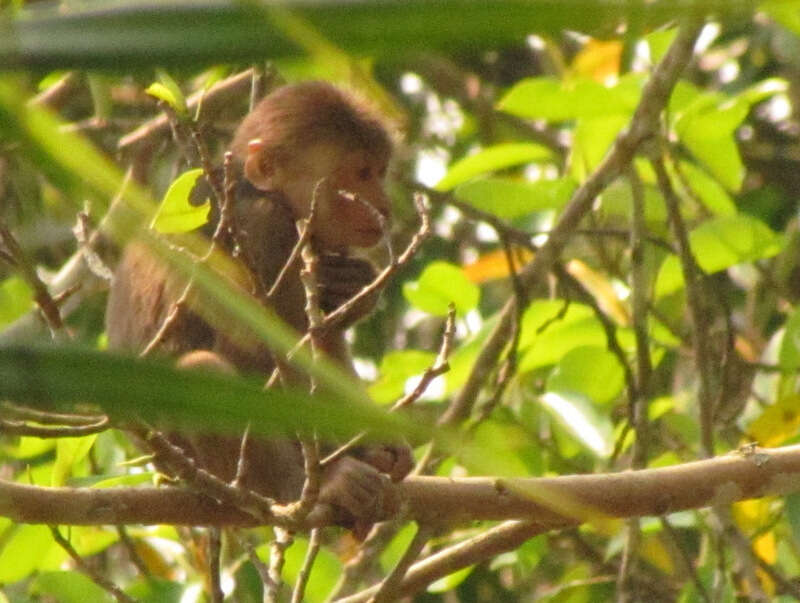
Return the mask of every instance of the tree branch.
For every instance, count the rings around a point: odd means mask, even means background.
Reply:
[[[412,477],[395,486],[395,492],[408,510],[408,517],[422,522],[517,519],[532,520],[545,529],[555,529],[599,518],[659,515],[766,496],[782,495],[800,490],[800,445],[773,449],[745,448],[724,456],[664,468],[616,473],[561,476],[549,478],[504,478],[482,477],[466,478]],[[0,481],[0,514],[17,522],[70,525],[149,524],[251,526],[257,523],[254,517],[231,505],[222,505],[204,495],[181,488],[47,488]],[[312,513],[308,528],[327,524],[330,517],[322,513]]]

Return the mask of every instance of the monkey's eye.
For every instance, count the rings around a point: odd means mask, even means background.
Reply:
[[[367,166],[362,168],[358,172],[358,176],[360,180],[364,181],[369,180],[372,176],[372,172],[371,167]]]

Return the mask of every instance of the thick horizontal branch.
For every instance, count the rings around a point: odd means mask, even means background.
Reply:
[[[608,474],[597,474],[525,479],[414,477],[396,486],[396,493],[405,503],[409,517],[425,522],[517,519],[533,521],[544,529],[564,527],[603,517],[625,517],[659,515],[770,495],[781,495],[800,490],[800,449],[800,445],[774,449],[745,448],[725,456],[664,468]],[[129,524],[219,525],[253,525],[253,517],[232,507],[220,505],[204,495],[181,488],[45,488],[0,481],[0,514],[17,522],[71,525]],[[315,511],[316,524],[325,523],[326,513]]]

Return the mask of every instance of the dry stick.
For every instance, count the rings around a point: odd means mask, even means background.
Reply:
[[[675,39],[644,88],[640,102],[627,129],[618,136],[610,152],[600,165],[575,193],[551,232],[546,243],[542,245],[535,257],[520,273],[520,279],[526,290],[543,279],[551,268],[581,220],[591,208],[595,198],[627,168],[641,144],[657,132],[661,113],[681,72],[690,59],[695,40],[702,26],[702,19],[691,19],[681,26]],[[502,310],[497,325],[488,338],[467,381],[440,420],[440,424],[449,425],[458,423],[469,415],[480,390],[508,340],[516,310],[516,300],[510,300]]]
[[[68,540],[61,535],[57,526],[50,525],[49,528],[55,541],[72,559],[75,563],[78,570],[82,572],[96,584],[111,595],[115,599],[123,603],[135,603],[135,600],[125,593],[119,587],[104,576],[100,574],[84,561]]]
[[[237,488],[241,487],[243,480],[246,475],[248,470],[247,451],[249,442],[250,424],[248,423],[241,438],[239,456],[235,477],[231,484],[232,487]]]
[[[434,533],[434,527],[430,524],[420,524],[412,540],[409,544],[401,558],[392,570],[379,585],[377,592],[370,598],[370,603],[387,603],[397,599],[399,587],[404,577],[413,563],[418,558],[427,542]]]
[[[711,599],[706,589],[699,576],[688,552],[667,517],[661,517],[660,522],[664,530],[668,534],[677,550],[686,570],[690,577],[700,598],[706,603],[712,603]]]
[[[650,161],[655,172],[658,184],[667,206],[670,224],[677,241],[679,258],[684,276],[688,305],[692,326],[692,340],[699,379],[699,388],[698,397],[700,416],[702,452],[707,458],[714,455],[712,373],[713,369],[709,347],[708,322],[706,318],[704,295],[699,270],[690,247],[687,229],[680,212],[679,200],[672,186],[662,158],[658,157]]]
[[[455,322],[456,310],[454,305],[451,301],[448,308],[448,313],[440,347],[437,357],[433,365],[426,369],[414,390],[399,400],[391,407],[390,412],[396,411],[413,403],[421,397],[435,378],[447,372],[450,368],[448,360],[451,352],[453,340],[455,335]]]
[[[422,396],[434,379],[450,370],[448,359],[451,352],[452,344],[455,333],[455,306],[450,303],[440,349],[434,364],[426,369],[414,390],[399,400],[390,408],[389,412],[393,412],[412,404]],[[321,460],[320,465],[324,467],[339,459],[361,442],[366,435],[367,431],[362,431]]]
[[[6,415],[11,415],[11,418],[26,421],[33,421],[41,424],[82,426],[99,422],[106,417],[103,415],[91,415],[51,413],[17,405],[10,402],[1,402],[0,409]]]
[[[634,428],[636,436],[633,446],[632,469],[645,467],[647,462],[648,428],[648,405],[651,365],[647,324],[648,292],[644,251],[644,239],[646,231],[644,208],[645,203],[643,186],[635,167],[631,166],[628,173],[633,203],[630,239],[631,257],[631,290],[633,323],[636,345],[636,378],[635,395],[629,399],[629,422]],[[634,598],[632,577],[641,536],[639,519],[631,518],[626,523],[626,535],[617,580],[617,600],[621,602],[629,601]]]
[[[15,435],[28,436],[43,438],[77,437],[99,433],[107,430],[110,426],[110,421],[107,417],[103,417],[95,423],[81,425],[56,427],[48,426],[35,426],[22,421],[0,419],[0,433]]]
[[[58,333],[62,331],[64,324],[58,307],[44,283],[39,277],[34,266],[28,258],[4,221],[0,219],[0,241],[5,247],[9,256],[13,259],[11,263],[19,273],[21,278],[33,289],[34,299],[41,311],[54,337]]]
[[[444,549],[418,562],[412,566],[395,593],[400,597],[411,596],[435,580],[473,564],[478,563],[504,552],[514,550],[531,538],[553,528],[535,522],[519,521],[514,520],[502,523],[470,539]],[[338,603],[365,603],[378,591],[379,587],[374,586],[352,596],[338,600]]]
[[[190,111],[197,110],[202,101],[203,110],[201,117],[206,118],[228,106],[234,101],[246,94],[252,79],[253,70],[249,69],[232,76],[214,85],[208,91],[200,91],[190,96],[187,101],[187,106]],[[121,150],[128,150],[143,146],[152,146],[168,134],[170,128],[168,116],[163,113],[145,123],[134,131],[120,139],[117,147]]]
[[[268,569],[269,575],[269,581],[264,583],[265,587],[264,600],[269,603],[279,603],[283,584],[281,575],[285,559],[285,551],[293,544],[293,539],[289,531],[276,527],[274,529],[275,537],[270,546],[270,557]]]
[[[212,603],[222,603],[224,596],[221,586],[220,579],[220,573],[221,569],[220,564],[221,548],[221,528],[212,526],[208,530],[208,544],[207,548],[208,554],[208,565],[209,587],[211,599]]]
[[[232,486],[209,472],[198,467],[193,459],[186,456],[183,450],[172,444],[163,434],[151,429],[146,437],[148,445],[155,455],[164,461],[179,478],[220,502],[232,505],[250,515],[259,522],[289,526],[293,523],[283,508],[270,499],[251,490]]]
[[[153,577],[149,569],[142,558],[137,551],[135,544],[128,533],[126,526],[121,525],[116,528],[119,538],[119,539],[126,551],[130,560],[137,569],[141,575],[149,581],[153,580]]]
[[[322,530],[319,528],[313,528],[310,533],[308,549],[302,566],[299,573],[292,594],[291,603],[301,603],[309,577],[321,545],[321,538]]]

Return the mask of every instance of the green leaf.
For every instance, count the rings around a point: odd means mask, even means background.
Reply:
[[[591,308],[582,304],[573,303],[567,304],[560,300],[538,300],[530,304],[523,315],[519,346],[521,353],[519,368],[521,374],[540,367],[556,363],[574,348],[586,346],[606,346],[606,337],[601,324],[597,320]]]
[[[485,148],[474,154],[455,162],[435,187],[439,191],[447,191],[481,174],[536,161],[553,160],[553,153],[546,147],[532,143],[504,143]]]
[[[168,91],[171,101],[168,101],[171,107],[180,115],[184,116],[188,114],[188,109],[185,97],[177,82],[163,69],[157,69],[158,82]]]
[[[443,316],[447,315],[449,303],[455,303],[457,314],[462,316],[477,306],[480,296],[480,291],[479,287],[467,279],[463,272],[458,266],[441,261],[437,261],[430,264],[425,268],[417,281],[404,283],[403,294],[408,301],[417,308],[434,315]]]
[[[9,535],[4,534],[4,544],[0,554],[0,583],[13,583],[25,578],[38,568],[42,558],[54,545],[49,527],[41,525],[20,525],[13,528],[13,533]]]
[[[172,108],[177,111],[178,100],[177,99],[169,88],[160,82],[154,82],[144,91],[155,98],[164,102]]]
[[[623,369],[617,357],[605,348],[594,346],[586,346],[573,349],[563,356],[550,375],[547,381],[546,387],[548,391],[572,392],[584,395],[595,404],[605,404],[610,402],[618,396],[624,384],[624,374]]]
[[[0,329],[14,321],[23,315],[31,309],[33,305],[33,294],[31,289],[24,280],[17,276],[11,276],[0,283]]]
[[[532,212],[553,209],[561,209],[567,202],[577,186],[576,182],[570,178],[554,180],[542,180],[533,182],[503,178],[486,178],[471,181],[457,187],[454,192],[456,198],[477,208],[505,219],[513,219],[527,215]]]
[[[53,571],[39,574],[32,583],[30,588],[32,593],[40,596],[49,597],[61,603],[109,603],[114,601],[110,594],[97,585],[88,577],[78,571]]]
[[[708,211],[719,216],[731,216],[736,214],[736,206],[731,197],[725,189],[718,181],[708,175],[705,170],[689,162],[681,162],[679,168],[684,177],[685,182],[700,200]]]
[[[570,175],[581,182],[600,164],[609,151],[615,139],[629,121],[629,115],[615,115],[580,120],[577,125],[574,134],[570,158]]]
[[[384,356],[381,362],[378,380],[368,388],[370,395],[379,403],[390,403],[400,398],[405,393],[405,385],[409,378],[421,374],[435,362],[436,354],[430,352],[418,350],[403,350],[390,352]]]
[[[748,215],[738,214],[734,216],[722,216],[706,221],[689,233],[689,238],[692,254],[702,270],[710,274],[744,262],[751,262],[777,255],[784,247],[785,239],[762,222]],[[658,275],[655,288],[656,298],[673,293],[682,287],[684,282],[679,259],[675,256],[669,256],[664,260]]]
[[[796,370],[800,365],[800,308],[795,309],[785,324],[784,331],[778,354],[778,362],[780,367],[788,371]]]
[[[96,404],[115,419],[126,420],[137,418],[178,429],[202,429],[222,433],[240,433],[250,422],[254,432],[266,437],[282,434],[306,433],[316,429],[322,437],[334,438],[351,437],[362,429],[368,429],[390,440],[400,434],[427,428],[413,425],[396,414],[387,414],[375,405],[362,402],[362,398],[337,398],[320,390],[312,399],[304,391],[264,390],[261,381],[194,371],[181,371],[157,361],[144,361],[87,349],[47,347],[0,347],[0,399],[13,400],[40,408],[68,410],[77,402]]]
[[[427,592],[434,593],[443,593],[454,589],[466,579],[473,570],[475,566],[469,566],[436,580],[427,587]]]
[[[613,451],[613,428],[609,419],[604,415],[597,413],[590,401],[578,394],[548,391],[538,398],[543,407],[553,417],[585,448],[600,458],[608,458]]]
[[[637,105],[644,79],[641,74],[629,74],[619,80],[615,86],[607,87],[591,79],[579,78],[565,82],[547,77],[531,78],[520,81],[499,101],[498,109],[526,119],[542,119],[553,122],[561,122],[582,119],[624,115],[630,115]]]
[[[157,231],[165,234],[189,232],[206,224],[210,210],[210,201],[206,200],[202,205],[193,205],[190,201],[190,196],[198,180],[203,174],[203,169],[197,168],[186,171],[175,179],[169,187],[150,226]]]
[[[731,98],[726,97],[714,92],[697,93],[682,111],[678,111],[674,126],[679,138],[688,148],[728,190],[739,191],[744,177],[744,167],[741,160],[735,138],[735,132],[749,112],[752,105],[787,89],[786,81],[775,78],[762,81]],[[684,85],[683,90],[690,89]]]
[[[800,35],[800,3],[796,0],[768,0],[760,4],[760,10],[764,11],[773,19],[794,33]]]
[[[56,459],[53,468],[51,486],[56,487],[63,486],[72,473],[74,466],[84,458],[91,449],[97,437],[97,433],[82,437],[58,438],[56,446]]]

